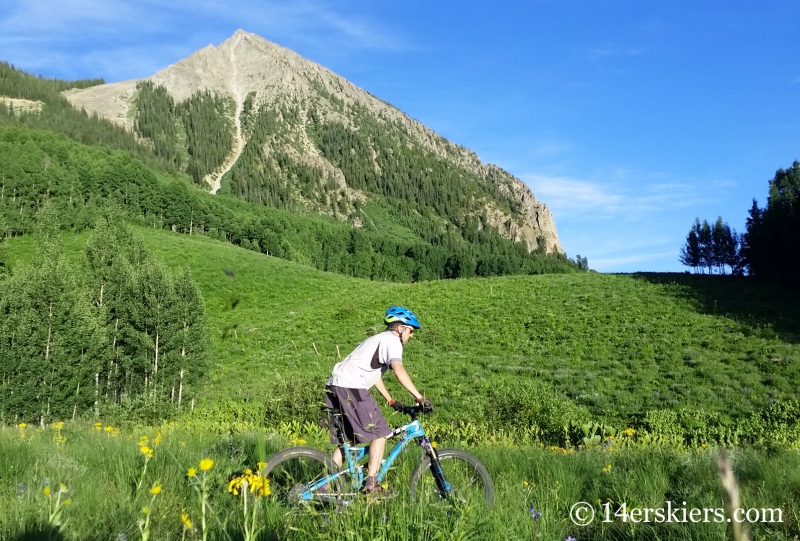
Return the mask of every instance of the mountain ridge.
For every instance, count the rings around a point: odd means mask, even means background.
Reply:
[[[250,139],[242,128],[243,115],[265,108],[274,111],[285,109],[295,112],[296,120],[286,120],[290,115],[279,113],[277,122],[282,123],[283,137],[274,137],[260,148],[262,162],[276,152],[288,153],[296,163],[321,171],[321,182],[331,182],[329,191],[344,193],[320,197],[322,213],[338,201],[341,208],[352,211],[356,201],[370,199],[370,195],[348,182],[347,175],[323,153],[309,136],[309,115],[322,124],[335,124],[357,134],[364,116],[390,133],[397,133],[408,144],[418,145],[421,150],[469,172],[487,184],[501,199],[486,197],[470,202],[472,215],[480,216],[481,222],[512,241],[525,241],[530,249],[536,248],[541,237],[547,251],[563,252],[549,208],[538,200],[526,184],[497,166],[482,163],[474,152],[449,141],[401,111],[325,68],[257,35],[238,29],[235,34],[217,46],[210,45],[144,79],[125,81],[64,92],[73,106],[107,119],[134,132],[136,125],[138,87],[143,80],[164,87],[177,104],[198,92],[209,91],[229,101],[231,119],[235,127],[234,145],[224,161],[204,178],[213,193],[221,189],[225,175],[230,179],[237,171],[232,172]],[[376,158],[379,151],[372,140],[369,150],[376,174],[380,174],[380,166]]]

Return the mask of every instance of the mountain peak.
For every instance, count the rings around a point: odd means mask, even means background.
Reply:
[[[526,241],[529,247],[537,247],[537,239],[543,236],[548,251],[562,251],[549,209],[539,201],[523,182],[497,167],[483,164],[475,153],[445,139],[409,116],[325,68],[286,48],[269,41],[258,35],[240,29],[217,46],[210,45],[146,78],[158,86],[163,86],[178,104],[198,92],[209,91],[215,96],[233,101],[232,123],[235,127],[235,140],[231,154],[206,180],[216,192],[224,175],[236,164],[250,136],[241,124],[246,101],[252,115],[266,108],[274,111],[281,130],[261,152],[266,161],[273,152],[290,156],[305,167],[320,171],[323,179],[353,200],[369,199],[366,195],[348,185],[347,177],[309,136],[310,122],[319,127],[319,123],[358,133],[360,124],[366,121],[398,140],[403,139],[402,146],[417,146],[419,151],[460,168],[488,186],[500,199],[469,203],[484,206],[470,211],[509,239]],[[136,111],[137,80],[71,91],[66,95],[74,106],[102,116],[133,130]],[[381,169],[377,159],[381,151],[373,140],[360,150],[370,155],[361,158],[373,164],[374,171],[380,175]]]

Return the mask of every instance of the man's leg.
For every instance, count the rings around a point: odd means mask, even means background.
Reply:
[[[333,463],[337,468],[341,468],[343,463],[343,454],[342,447],[338,446],[333,453],[332,458]]]
[[[375,477],[377,474],[384,456],[384,454],[387,438],[385,437],[381,437],[370,442],[368,470],[368,477]]]

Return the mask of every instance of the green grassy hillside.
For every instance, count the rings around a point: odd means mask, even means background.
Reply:
[[[344,277],[249,251],[212,239],[141,228],[137,231],[151,250],[173,267],[189,266],[204,296],[214,337],[212,372],[207,376],[203,395],[206,407],[232,402],[261,404],[284,392],[288,407],[312,399],[322,387],[332,365],[369,334],[381,330],[382,311],[390,304],[408,305],[418,314],[423,327],[406,348],[406,366],[420,388],[439,405],[444,419],[497,419],[496,410],[504,407],[524,425],[528,408],[542,410],[541,395],[566,397],[563,402],[580,418],[581,410],[602,421],[618,423],[642,418],[650,410],[701,409],[722,419],[739,419],[795,394],[800,383],[800,298],[784,290],[729,276],[572,274],[422,282],[411,284],[385,283]],[[11,242],[11,266],[23,263],[32,251],[32,241],[22,237]],[[77,262],[81,258],[88,234],[66,236],[66,249]],[[389,387],[401,400],[405,394],[392,380]]]
[[[138,538],[136,523],[152,511],[152,530],[157,539],[182,539],[182,513],[198,524],[197,498],[185,473],[203,457],[215,461],[208,476],[213,508],[210,539],[234,539],[243,529],[238,500],[225,492],[231,477],[288,445],[306,444],[328,449],[326,433],[312,422],[322,386],[332,364],[366,335],[381,329],[381,315],[387,304],[402,303],[417,311],[424,327],[407,346],[405,364],[421,389],[437,404],[436,414],[423,420],[426,430],[443,446],[469,447],[491,471],[496,494],[495,511],[486,515],[430,509],[411,501],[405,485],[418,453],[414,445],[387,480],[398,497],[382,506],[362,502],[341,514],[322,509],[307,513],[293,513],[269,497],[258,519],[273,539],[337,539],[347,530],[353,539],[564,539],[568,534],[583,539],[722,539],[729,533],[725,523],[633,524],[612,520],[578,530],[568,516],[575,502],[591,502],[599,514],[607,504],[612,515],[623,502],[630,508],[663,508],[668,499],[675,507],[723,509],[724,497],[716,475],[716,444],[738,444],[734,431],[756,447],[736,449],[733,455],[744,509],[781,509],[781,522],[750,525],[755,539],[795,539],[797,535],[797,452],[800,442],[797,402],[791,400],[798,383],[798,298],[784,290],[721,276],[572,274],[395,284],[347,278],[205,238],[137,228],[150,251],[174,267],[188,266],[204,295],[213,334],[213,369],[208,373],[196,409],[176,423],[153,423],[149,428],[125,421],[121,430],[102,424],[126,419],[120,410],[102,410],[100,419],[81,419],[48,427],[0,426],[0,471],[10,472],[0,483],[0,538],[34,539],[59,532],[45,521],[56,497],[71,499],[63,511],[65,539]],[[599,445],[548,447],[566,423],[592,419],[630,428]],[[12,272],[32,259],[33,239],[21,237],[10,240]],[[79,265],[89,232],[63,235],[66,255]],[[155,457],[148,463],[137,446],[152,441]],[[403,394],[389,376],[390,387],[399,398]],[[388,420],[397,425],[403,420],[394,413]],[[165,404],[160,414],[174,415]]]

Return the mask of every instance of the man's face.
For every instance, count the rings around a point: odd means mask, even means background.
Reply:
[[[414,328],[410,326],[402,326],[400,332],[400,339],[402,344],[405,345],[413,335],[414,331]]]

